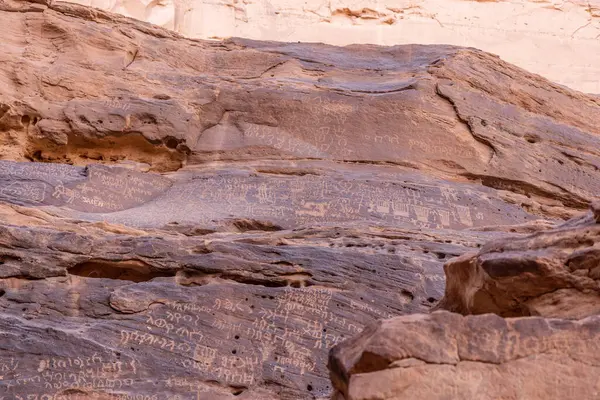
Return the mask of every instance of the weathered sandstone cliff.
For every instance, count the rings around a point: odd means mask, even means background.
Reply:
[[[75,2],[122,14],[175,30],[189,37],[204,38],[244,37],[261,40],[320,42],[337,45],[364,43],[387,45],[408,44],[446,44],[475,47],[498,55],[507,61],[559,83],[585,92],[600,94],[600,0],[385,0],[313,0],[301,1],[279,0],[72,0]]]
[[[447,292],[443,264],[451,258],[480,250],[478,257],[485,257],[489,242],[513,235],[526,244],[526,237],[584,212],[600,190],[600,99],[555,84],[479,50],[448,46],[334,46],[235,39],[221,42],[193,40],[152,25],[70,3],[0,0],[0,25],[6,33],[0,47],[0,398],[192,399],[284,399],[327,398],[334,392],[326,365],[329,349],[381,318],[429,312]],[[457,327],[477,318],[440,313],[416,319],[450,318]],[[481,291],[500,298],[502,294],[489,290],[498,277],[490,276]],[[522,309],[542,309],[521,298]],[[579,322],[568,322],[564,331],[575,330]]]
[[[338,345],[331,351],[329,365],[338,398],[347,400],[372,399],[564,399],[596,399],[600,394],[600,354],[598,346],[600,338],[599,296],[597,283],[599,263],[597,243],[600,239],[600,204],[592,207],[592,212],[554,229],[524,237],[512,237],[495,240],[482,247],[479,252],[454,259],[446,264],[446,295],[437,307],[461,313],[466,316],[445,311],[399,317],[371,324],[359,335]]]

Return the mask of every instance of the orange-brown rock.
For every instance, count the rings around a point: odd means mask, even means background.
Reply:
[[[581,94],[515,67],[481,51],[448,46],[349,46],[344,48],[314,44],[288,44],[234,39],[223,42],[190,40],[154,26],[74,4],[2,0],[0,20],[8,33],[3,44],[0,108],[0,158],[14,161],[35,160],[85,165],[90,162],[111,163],[126,160],[148,164],[153,171],[166,172],[209,162],[264,160],[299,161],[313,159],[342,163],[390,164],[444,179],[484,185],[501,191],[502,198],[538,215],[566,217],[586,207],[600,192],[597,169],[600,164],[600,102],[597,97]],[[506,212],[498,210],[481,213],[486,217],[462,216],[467,226],[473,220],[495,224],[490,218]]]
[[[506,317],[525,316],[541,316],[579,319],[600,313],[600,225],[597,219],[600,208],[595,202],[590,213],[556,228],[525,237],[510,237],[494,240],[482,247],[479,252],[466,254],[445,264],[446,282],[445,296],[438,307],[464,314],[495,313]]]
[[[157,27],[98,10],[61,2],[0,0],[0,23],[5,34],[0,45],[0,215],[0,398],[188,399],[326,399],[332,392],[325,361],[329,350],[377,319],[429,311],[444,294],[443,262],[510,234],[518,239],[584,210],[598,195],[600,101],[549,82],[480,51],[448,46],[351,46],[343,48],[314,44],[260,42],[238,39],[221,42],[189,40]]]
[[[600,394],[600,355],[598,344],[600,337],[600,316],[593,316],[577,321],[537,317],[507,319],[491,314],[472,316],[464,316],[443,311],[438,311],[428,315],[414,315],[398,317],[373,323],[359,335],[335,347],[330,353],[329,364],[332,379],[340,400],[395,399],[436,400],[453,399],[594,399]]]
[[[260,40],[274,40],[290,42],[321,42],[337,45],[364,43],[386,45],[409,44],[437,44],[442,43],[477,48],[495,54],[520,67],[539,74],[556,82],[584,92],[600,93],[600,82],[597,78],[600,70],[600,0],[525,0],[517,1],[495,0],[305,0],[301,1],[277,0],[160,0],[68,0],[76,3],[83,4],[122,14],[176,30],[186,36],[197,38],[245,37]]]

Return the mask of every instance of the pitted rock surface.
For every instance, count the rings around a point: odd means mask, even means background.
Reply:
[[[75,399],[326,399],[334,392],[326,368],[328,351],[378,319],[430,311],[445,294],[443,263],[510,235],[520,241],[586,209],[599,193],[599,99],[572,91],[477,50],[446,46],[349,46],[344,48],[315,44],[260,42],[239,39],[217,42],[186,39],[157,27],[98,10],[61,2],[0,0],[0,23],[8,34],[3,36],[0,78],[0,398]]]
[[[447,46],[358,46],[336,47],[317,44],[291,44],[233,39],[221,43],[185,39],[171,32],[113,14],[68,3],[28,2],[5,0],[1,3],[1,21],[8,33],[4,46],[0,122],[2,159],[17,161],[31,160],[86,165],[92,162],[111,164],[126,160],[147,164],[152,171],[165,172],[201,164],[286,159],[286,169],[295,162],[316,159],[341,165],[361,163],[396,165],[396,170],[419,171],[436,178],[479,184],[505,192],[506,200],[541,216],[567,217],[585,208],[600,192],[597,170],[600,160],[600,102],[597,97],[569,90],[478,50]]]

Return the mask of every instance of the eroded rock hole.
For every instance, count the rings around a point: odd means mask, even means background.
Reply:
[[[406,297],[411,301],[414,299],[414,295],[409,291],[405,289],[402,289],[401,292],[402,295]]]
[[[237,219],[232,221],[232,225],[241,232],[254,231],[279,231],[284,229],[280,226],[274,224],[269,221],[263,221],[251,219]]]
[[[88,278],[97,278],[126,280],[134,282],[142,282],[151,280],[158,277],[170,277],[175,275],[175,272],[161,271],[157,271],[150,265],[137,260],[128,260],[115,262],[106,260],[91,260],[76,265],[68,270],[70,274]]]
[[[157,124],[157,120],[155,116],[151,114],[145,113],[141,115],[140,116],[140,121],[144,124],[150,124],[155,125]]]
[[[22,260],[22,258],[18,256],[16,256],[5,254],[7,255],[0,255],[0,265],[2,265],[8,262],[21,262]]]
[[[165,141],[165,145],[169,148],[174,149],[176,149],[179,143],[176,138],[170,137]]]

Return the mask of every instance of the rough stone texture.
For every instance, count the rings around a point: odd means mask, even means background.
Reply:
[[[0,49],[0,398],[190,399],[283,399],[328,398],[332,391],[326,366],[327,351],[377,319],[430,310],[444,294],[443,262],[510,233],[518,237],[542,230],[584,210],[599,194],[600,100],[558,86],[480,51],[447,46],[346,47],[233,40],[218,43],[186,39],[158,27],[73,4],[0,0],[0,23],[5,32]]]
[[[495,313],[507,317],[536,315],[550,317],[581,318],[600,313],[600,244],[600,225],[597,218],[600,208],[596,202],[592,207],[592,212],[585,217],[576,219],[554,229],[523,238],[504,238],[487,243],[477,254],[466,254],[447,263],[444,267],[447,279],[445,296],[439,307],[464,314]]]
[[[433,313],[398,317],[373,323],[359,335],[334,348],[330,353],[329,364],[332,380],[342,397],[349,400],[386,399],[421,399],[425,400],[460,399],[594,399],[600,395],[600,354],[598,346],[600,335],[600,316],[594,316],[578,321],[569,321],[560,319],[530,318],[505,319],[495,315],[464,316],[443,311]]]
[[[598,291],[600,260],[597,242],[600,237],[599,205],[596,201],[589,212],[552,229],[538,232],[528,236],[499,238],[486,244],[476,253],[468,253],[447,262],[444,267],[446,279],[445,297],[434,308],[452,311],[436,311],[429,315],[419,314],[394,318],[369,325],[361,334],[338,345],[330,351],[329,366],[332,381],[336,389],[335,398],[348,400],[371,399],[460,399],[464,398],[491,399],[534,399],[597,398],[600,394],[598,343],[600,336],[600,298]]]
[[[600,94],[600,40],[600,0],[385,0],[307,0],[303,1],[277,0],[73,0],[75,2],[119,13],[168,28],[194,38],[207,38],[243,37],[261,40],[320,42],[337,45],[368,43],[384,45],[411,44],[447,44],[474,47],[499,55],[505,60],[567,86],[586,92]]]
[[[113,163],[124,160],[147,164],[152,171],[165,172],[196,165],[234,160],[273,160],[273,166],[259,167],[269,176],[296,176],[290,160],[300,164],[309,191],[316,194],[319,177],[311,173],[312,160],[334,161],[351,170],[358,163],[396,165],[390,171],[404,170],[461,183],[481,184],[504,192],[497,196],[536,215],[566,217],[583,208],[600,193],[600,178],[596,172],[600,162],[600,100],[553,84],[480,51],[446,46],[346,47],[233,40],[221,43],[187,40],[163,30],[117,16],[66,3],[52,5],[3,1],[1,22],[11,34],[4,45],[0,129],[3,133],[0,143],[1,159],[63,162],[84,165],[90,162]],[[450,213],[465,226],[481,225],[494,215],[483,216],[452,208],[469,196],[442,190]],[[447,216],[439,208],[424,210],[420,220],[447,225]],[[362,190],[341,179],[337,182],[358,198]],[[497,218],[503,218],[507,211],[499,209]],[[367,197],[376,192],[364,186]],[[525,215],[509,217],[527,220]]]

